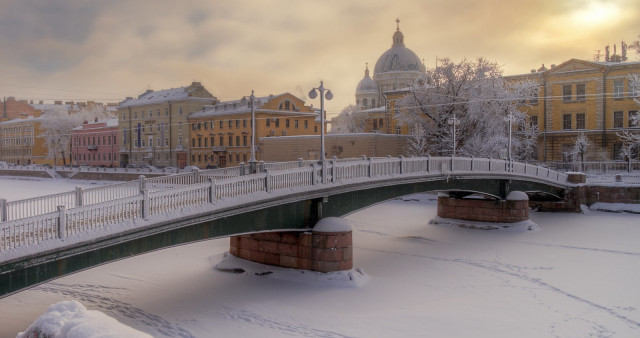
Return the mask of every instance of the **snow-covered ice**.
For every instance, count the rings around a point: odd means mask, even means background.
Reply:
[[[473,230],[447,224],[428,224],[436,215],[436,195],[421,194],[380,204],[345,217],[353,229],[354,269],[339,274],[323,274],[268,267],[227,256],[229,239],[205,241],[158,251],[104,265],[55,280],[0,300],[0,337],[11,337],[24,330],[51,305],[64,300],[75,300],[92,310],[100,311],[126,325],[156,337],[278,337],[282,336],[331,337],[587,337],[640,337],[640,294],[636,289],[640,282],[640,219],[637,214],[590,211],[584,214],[531,212],[531,221],[537,228],[518,227],[496,231]]]

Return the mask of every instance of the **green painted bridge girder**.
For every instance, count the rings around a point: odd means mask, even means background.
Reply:
[[[212,210],[174,220],[160,222],[64,248],[31,255],[27,257],[0,263],[0,297],[5,296],[53,279],[114,261],[169,247],[210,239],[263,231],[309,231],[322,217],[339,217],[384,201],[417,193],[433,191],[465,191],[476,192],[504,198],[510,191],[534,191],[562,197],[566,188],[539,182],[513,179],[443,176],[424,178],[391,178],[387,180],[322,187],[315,190],[287,195],[225,208],[217,208],[212,204]]]

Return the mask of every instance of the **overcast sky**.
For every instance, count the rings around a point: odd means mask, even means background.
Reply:
[[[48,100],[95,100],[105,102],[118,102],[129,96],[137,96],[148,88],[159,90],[184,86],[198,80],[221,100],[239,99],[254,90],[257,96],[290,92],[319,107],[319,99],[308,100],[306,94],[322,80],[333,92],[335,99],[326,103],[329,115],[337,114],[347,105],[355,102],[354,94],[356,85],[363,76],[366,61],[372,69],[379,56],[391,47],[397,17],[407,46],[423,59],[428,68],[434,66],[436,58],[448,57],[456,61],[484,57],[501,65],[505,75],[526,73],[542,65],[559,64],[572,58],[592,60],[599,49],[604,56],[604,46],[616,44],[620,54],[620,40],[635,41],[640,33],[640,0],[481,0],[372,0],[360,1],[338,0],[309,1],[291,0],[252,1],[172,0],[135,1],[115,0],[0,0],[0,96],[14,96],[19,99]],[[630,51],[629,60],[639,60],[634,50]]]

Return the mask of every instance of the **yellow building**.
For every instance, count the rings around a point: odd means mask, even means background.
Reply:
[[[190,164],[202,168],[214,166],[220,167],[235,166],[242,162],[247,163],[251,157],[251,135],[252,131],[251,118],[251,100],[245,97],[240,100],[219,102],[189,116],[188,120],[190,127]],[[304,105],[304,101],[289,93],[285,93],[276,96],[258,97],[254,98],[255,116],[255,139],[256,145],[259,138],[277,136],[320,135],[320,125],[318,113],[311,107]],[[256,161],[262,160],[256,148]]]
[[[603,160],[620,159],[619,149],[623,146],[616,134],[630,128],[629,117],[637,114],[640,107],[633,99],[639,97],[639,91],[628,79],[629,74],[640,73],[640,62],[595,62],[572,59],[549,69],[543,67],[530,73],[504,77],[509,81],[531,80],[540,84],[538,97],[523,106],[530,118],[531,123],[538,125],[540,133],[538,152],[538,159],[542,161],[561,161],[568,160],[577,136],[582,132],[589,138],[592,144],[589,148],[585,160]]]
[[[120,146],[119,157],[119,165],[123,167],[129,165],[177,166],[181,168],[188,165],[188,154],[190,134],[187,117],[194,112],[201,111],[203,106],[215,104],[218,100],[198,82],[193,82],[190,86],[158,91],[149,90],[136,98],[128,98],[118,105],[118,142]]]
[[[26,118],[18,118],[3,122],[0,122],[0,161],[19,165],[40,164],[49,164],[54,165],[54,159],[49,159],[45,141],[41,136],[43,130],[40,128],[43,116],[35,117],[30,116]]]

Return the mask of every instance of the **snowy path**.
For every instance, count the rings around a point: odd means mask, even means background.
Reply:
[[[261,276],[250,273],[229,273],[214,269],[228,249],[228,239],[208,241],[160,251],[109,264],[68,276],[0,300],[1,337],[10,336],[23,329],[51,304],[63,299],[77,299],[89,308],[99,310],[130,326],[158,337],[257,337],[388,337],[392,336],[415,337],[433,336],[444,337],[632,337],[640,335],[640,293],[635,291],[640,282],[640,219],[638,215],[595,212],[584,214],[532,213],[532,220],[540,225],[535,231],[483,231],[427,224],[436,215],[434,196],[422,195],[403,201],[391,201],[348,216],[354,228],[354,264],[369,276],[365,284],[358,287],[327,282],[309,283],[297,278],[275,278],[288,274],[277,270],[274,274]]]

